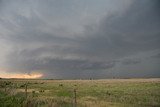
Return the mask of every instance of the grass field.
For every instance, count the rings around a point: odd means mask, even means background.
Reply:
[[[29,80],[7,79],[9,80],[1,79],[0,82],[0,107],[160,107],[160,81],[159,77],[154,79],[117,79],[95,80]]]

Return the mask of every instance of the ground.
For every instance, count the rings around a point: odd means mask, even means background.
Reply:
[[[93,80],[38,80],[12,79],[1,79],[0,82],[0,107],[160,107],[160,78],[153,78],[149,79],[115,79]],[[26,86],[27,83],[27,88]]]

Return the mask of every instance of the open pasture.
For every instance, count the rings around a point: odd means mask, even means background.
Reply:
[[[0,82],[0,107],[159,107],[160,105],[160,81],[159,77],[154,79],[118,79],[84,80],[39,80],[11,79],[1,79]]]

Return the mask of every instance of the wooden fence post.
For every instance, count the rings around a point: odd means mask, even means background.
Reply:
[[[5,88],[5,93],[7,89],[6,90],[7,86],[7,85],[6,82],[4,86]]]
[[[25,95],[27,99],[27,82],[25,85]]]
[[[74,91],[74,107],[77,107],[77,93],[75,92],[77,92],[75,88]]]

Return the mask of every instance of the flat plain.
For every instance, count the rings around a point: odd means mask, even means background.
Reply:
[[[148,79],[110,79],[88,80],[53,80],[21,79],[1,79],[0,82],[0,107],[160,107],[160,78],[152,78]]]

